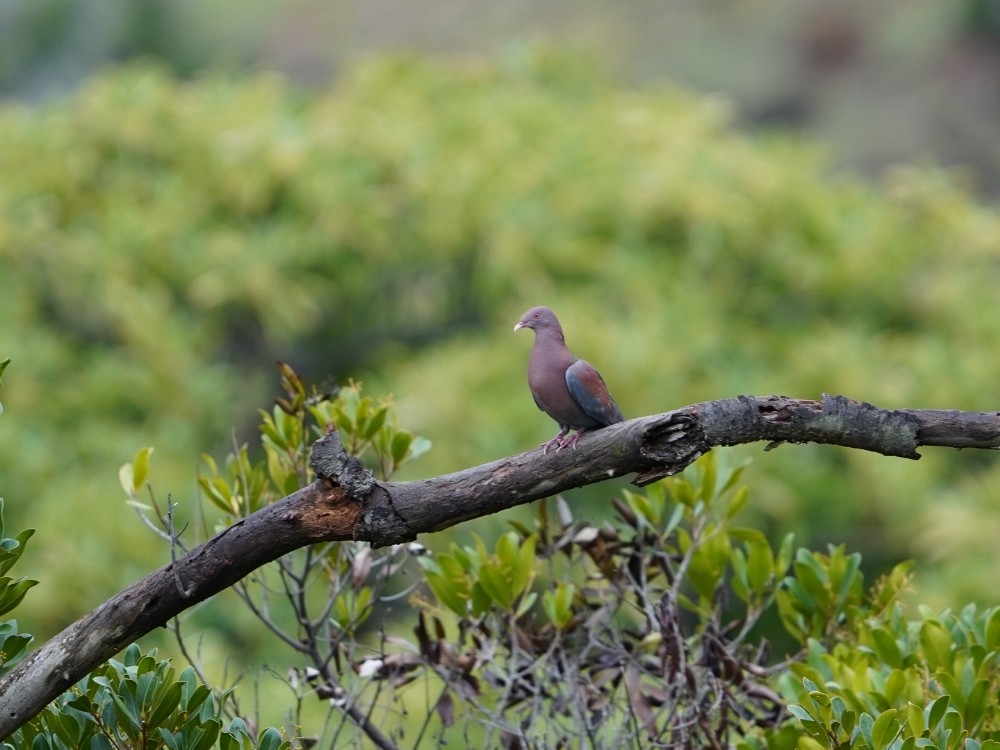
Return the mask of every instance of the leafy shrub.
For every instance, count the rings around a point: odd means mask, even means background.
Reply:
[[[491,545],[480,540],[433,554],[415,544],[375,551],[353,543],[317,545],[286,556],[235,585],[244,605],[288,652],[293,741],[307,743],[371,740],[388,747],[409,735],[443,742],[459,736],[487,748],[576,743],[654,747],[664,743],[751,750],[822,747],[879,750],[991,748],[1000,744],[997,707],[1000,607],[906,618],[900,598],[910,583],[912,564],[900,564],[865,590],[860,556],[839,546],[822,553],[794,549],[791,535],[775,550],[759,531],[734,524],[750,497],[739,481],[744,467],[727,467],[728,453],[716,451],[700,458],[685,474],[613,500],[615,523],[578,520],[563,497],[539,502],[531,524],[516,522]],[[11,738],[10,747],[290,748],[277,729],[266,729],[254,739],[233,702],[233,689],[213,694],[192,666],[180,672],[134,645],[75,685]],[[430,445],[399,426],[391,400],[367,397],[357,382],[327,393],[309,389],[288,365],[281,366],[284,395],[271,412],[261,412],[261,459],[239,445],[222,465],[207,457],[198,483],[229,524],[312,480],[307,447],[328,423],[338,426],[344,444],[386,478]],[[118,473],[130,500],[171,543],[180,543],[148,483],[151,449],[144,449]],[[10,621],[0,624],[0,671],[15,665],[30,640]],[[776,614],[796,647],[776,662],[759,624]],[[0,577],[1,613],[12,611],[35,581]],[[0,539],[0,575],[9,571],[32,535]],[[327,708],[320,724],[301,723],[319,698]],[[404,596],[409,602],[401,617],[385,617]],[[171,625],[183,644],[186,635],[177,621]]]
[[[82,680],[16,733],[4,747],[58,750],[80,748],[163,748],[171,750],[290,750],[291,746],[274,728],[265,729],[255,739],[242,719],[225,720],[224,715],[228,694],[217,697],[201,683],[190,666],[177,675],[168,660],[156,661],[154,652],[144,654],[134,643],[124,652],[121,661],[111,660]]]
[[[778,136],[740,136],[727,103],[667,88],[639,92],[610,86],[576,58],[530,47],[508,57],[462,65],[399,57],[374,59],[347,72],[334,89],[306,97],[271,74],[238,80],[211,74],[182,82],[147,64],[108,71],[65,100],[0,109],[0,256],[7,281],[0,305],[11,352],[29,369],[8,396],[33,420],[12,422],[0,437],[0,464],[13,517],[71,534],[64,498],[78,497],[96,525],[117,528],[115,509],[100,501],[113,489],[91,467],[119,462],[141,444],[157,444],[159,469],[174,493],[186,483],[193,455],[228,443],[230,424],[250,429],[232,395],[257,404],[267,388],[266,363],[277,356],[308,372],[363,373],[371,385],[402,384],[401,413],[440,446],[422,466],[432,474],[479,462],[536,443],[545,421],[509,417],[534,413],[518,376],[523,348],[506,334],[521,309],[545,301],[562,313],[573,346],[600,366],[629,416],[741,392],[809,394],[837,391],[885,405],[982,409],[995,404],[998,216],[974,202],[941,173],[905,168],[892,170],[880,188],[831,174],[815,147]],[[756,507],[775,538],[794,528],[818,544],[849,539],[863,523],[881,543],[860,550],[881,569],[904,557],[934,553],[956,562],[954,581],[935,587],[950,596],[992,590],[972,550],[989,553],[994,531],[970,520],[987,516],[995,472],[972,457],[929,456],[919,468],[828,449],[797,449],[796,461],[759,461],[752,470],[767,478]],[[36,593],[46,631],[157,562],[122,532],[118,543],[56,553],[39,540],[56,582],[86,569],[91,588]],[[54,459],[50,448],[71,436],[74,448]],[[131,550],[124,565],[108,558],[111,547]]]

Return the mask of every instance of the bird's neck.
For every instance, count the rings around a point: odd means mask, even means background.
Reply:
[[[561,329],[555,328],[556,329],[548,328],[536,332],[534,347],[545,346],[550,346],[554,344],[565,348],[565,342],[564,335]]]

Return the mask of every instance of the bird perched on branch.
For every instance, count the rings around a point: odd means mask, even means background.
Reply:
[[[548,307],[540,306],[526,311],[514,329],[531,328],[535,333],[535,341],[529,358],[528,379],[531,392],[537,406],[559,424],[561,431],[553,438],[540,446],[545,454],[551,448],[575,447],[582,433],[623,421],[623,416],[607,389],[605,382],[594,367],[572,354],[566,346],[562,329],[556,315]],[[571,437],[565,437],[570,430],[577,430]]]

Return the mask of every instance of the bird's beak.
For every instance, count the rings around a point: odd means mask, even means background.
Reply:
[[[518,322],[515,326],[513,330],[516,332],[523,328],[527,326],[522,322]]]

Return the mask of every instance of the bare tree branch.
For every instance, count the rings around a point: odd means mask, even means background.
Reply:
[[[578,487],[634,472],[634,483],[642,485],[676,473],[713,447],[769,440],[769,448],[782,443],[825,443],[915,459],[918,447],[1000,448],[1000,413],[923,410],[888,411],[838,396],[824,396],[821,401],[742,396],[732,399],[707,402],[614,425],[586,435],[576,449],[547,454],[534,450],[444,476],[408,483],[381,483],[356,459],[345,453],[335,429],[329,432],[313,446],[312,465],[320,479],[225,529],[210,540],[119,593],[40,647],[0,681],[0,740],[5,738],[78,680],[139,637],[164,624],[184,610],[229,587],[259,567],[295,549],[320,541],[366,540],[379,547],[411,540],[419,535]],[[185,597],[175,584],[178,578],[187,585]]]

